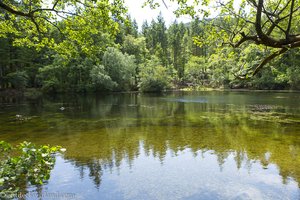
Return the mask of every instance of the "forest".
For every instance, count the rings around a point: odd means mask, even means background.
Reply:
[[[300,38],[300,0],[90,0],[0,0],[0,199],[47,199],[51,198],[78,199],[300,199],[300,94]],[[163,7],[171,12],[174,18],[171,23],[163,11],[150,20],[141,20],[129,9],[128,2],[142,3],[144,7],[153,10]],[[180,17],[188,17],[189,21],[183,21]]]
[[[242,40],[246,38],[244,28],[251,34],[250,19],[258,16],[246,12],[246,7],[242,5],[236,14],[232,5],[219,3],[223,7],[220,15],[214,18],[194,16],[196,13],[189,13],[190,7],[184,6],[179,12],[193,15],[193,20],[189,24],[175,21],[167,27],[162,13],[150,22],[145,21],[140,29],[135,19],[131,18],[122,1],[116,1],[112,4],[108,1],[73,1],[65,1],[75,5],[67,11],[62,10],[69,5],[61,1],[53,1],[53,6],[44,9],[43,1],[38,1],[33,5],[28,1],[1,1],[0,8],[1,27],[0,38],[0,90],[12,89],[23,90],[27,88],[37,88],[49,93],[63,93],[67,92],[86,93],[104,91],[131,91],[154,92],[176,89],[226,88],[267,89],[300,89],[300,53],[298,48],[289,48],[287,52],[269,62],[264,63],[264,68],[255,72],[255,76],[249,76],[249,72],[263,61],[276,47],[265,44],[261,44],[257,41],[241,43],[237,45],[226,45],[226,40],[236,41],[238,31],[242,36]],[[270,25],[269,32],[280,38],[282,29],[289,21],[283,20],[275,24],[276,18],[268,15],[265,7],[264,26]],[[280,2],[276,8],[279,14],[283,14],[289,11],[286,5]],[[295,23],[291,25],[294,32],[300,29],[299,24]],[[154,7],[158,4],[148,0],[149,5]]]

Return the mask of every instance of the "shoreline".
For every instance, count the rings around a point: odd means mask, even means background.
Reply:
[[[9,89],[1,90],[0,91],[0,97],[17,97],[36,98],[45,95],[65,95],[69,94],[78,95],[91,95],[102,94],[106,95],[115,94],[136,94],[134,93],[141,94],[155,94],[175,92],[208,92],[212,91],[227,92],[268,92],[289,93],[300,93],[300,90],[294,90],[290,89],[282,90],[283,89],[278,90],[270,89],[271,90],[261,89],[241,89],[219,88],[202,88],[194,89],[188,88],[174,89],[158,92],[151,92],[129,91],[112,91],[106,92],[108,91],[90,92],[83,93],[79,92],[74,92],[52,93],[44,93],[41,89],[37,88],[28,88],[24,90]]]

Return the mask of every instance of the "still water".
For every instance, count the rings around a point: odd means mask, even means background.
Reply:
[[[15,144],[25,140],[38,144],[60,145],[67,149],[64,155],[58,157],[50,179],[42,187],[27,186],[28,195],[26,199],[53,199],[53,195],[58,199],[172,199],[213,199],[300,199],[300,93],[248,92],[215,92],[181,92],[159,95],[125,94],[86,96],[45,97],[37,99],[16,99],[4,98],[0,99],[0,139]],[[25,122],[20,122],[15,120],[16,113],[28,118]]]

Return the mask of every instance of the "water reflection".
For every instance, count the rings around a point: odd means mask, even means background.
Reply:
[[[300,96],[296,93],[251,93],[206,92],[202,93],[176,93],[163,96],[146,96],[135,94],[114,95],[82,98],[74,97],[61,97],[50,99],[45,98],[36,100],[18,101],[14,104],[4,104],[0,117],[0,138],[16,144],[24,139],[37,143],[65,146],[68,150],[63,158],[59,158],[50,180],[43,190],[56,191],[76,192],[79,199],[97,199],[101,197],[105,199],[165,199],[202,199],[297,199],[300,194],[299,186],[300,176],[300,101],[296,101]],[[33,117],[29,121],[19,124],[14,119],[15,113]],[[59,110],[61,106],[66,107],[64,111]]]

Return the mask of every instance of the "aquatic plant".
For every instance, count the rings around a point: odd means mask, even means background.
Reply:
[[[17,197],[18,193],[22,192],[23,193],[22,189],[29,183],[33,185],[40,185],[50,178],[50,171],[52,170],[55,163],[55,154],[59,152],[63,152],[65,150],[59,146],[53,146],[53,147],[45,145],[40,146],[36,146],[29,142],[23,142],[15,147],[8,143],[0,140],[0,150],[1,154],[0,159],[0,199],[8,199]]]

